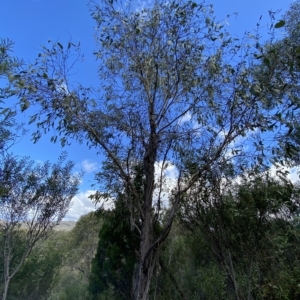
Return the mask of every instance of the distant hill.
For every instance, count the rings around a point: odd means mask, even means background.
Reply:
[[[76,223],[75,221],[61,221],[59,225],[54,228],[54,230],[59,231],[69,231],[73,229],[75,227]]]
[[[72,230],[75,226],[76,225],[76,221],[61,221],[59,225],[54,227],[54,230],[57,231],[68,231]],[[25,226],[22,222],[22,227],[20,228],[25,228]],[[0,225],[2,223],[1,219],[0,221]]]

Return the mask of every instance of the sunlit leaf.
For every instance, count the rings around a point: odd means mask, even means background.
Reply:
[[[285,21],[284,20],[280,20],[280,21],[276,23],[274,27],[278,29],[278,28],[282,28],[285,24]]]

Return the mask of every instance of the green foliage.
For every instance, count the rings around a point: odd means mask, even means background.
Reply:
[[[202,259],[198,262],[199,269],[196,273],[199,279],[198,284],[204,296],[208,299],[245,299],[249,297],[256,299],[295,299],[300,296],[300,288],[295,283],[299,275],[300,268],[299,259],[299,246],[300,232],[295,225],[294,221],[300,205],[299,190],[285,181],[279,181],[265,176],[246,179],[239,184],[228,184],[224,179],[221,191],[216,184],[205,190],[195,192],[187,197],[197,197],[197,206],[189,206],[189,215],[186,211],[182,216],[182,220],[185,225],[194,235],[191,240],[202,242],[195,249]],[[221,294],[212,296],[214,283],[219,285],[218,290]],[[214,272],[216,277],[212,278],[208,271]],[[193,263],[197,262],[196,258],[192,258]]]
[[[272,28],[274,37],[272,41],[260,46],[261,53],[257,58],[262,64],[256,67],[255,79],[261,84],[263,84],[267,87],[263,97],[265,106],[274,112],[270,125],[277,134],[277,141],[280,141],[273,150],[273,154],[279,161],[278,157],[282,156],[292,164],[298,164],[299,160],[298,150],[299,144],[299,124],[300,116],[298,110],[300,106],[299,97],[299,71],[300,63],[299,48],[300,32],[299,27],[300,5],[300,1],[295,1],[290,8]],[[277,103],[282,103],[287,101],[285,108],[276,107]],[[278,28],[281,28],[280,39],[276,38],[278,33]]]
[[[0,39],[0,79],[2,80],[2,84],[0,88],[0,103],[3,103],[3,99],[5,99],[17,94],[17,90],[13,86],[11,83],[12,80],[20,78],[20,75],[17,75],[18,69],[22,66],[22,62],[16,58],[10,55],[13,48],[13,42],[8,39]]]
[[[102,220],[97,217],[94,213],[90,213],[81,217],[72,231],[65,233],[64,239],[59,239],[62,244],[61,250],[62,262],[55,285],[53,287],[49,300],[55,300],[90,299],[88,288],[88,280],[91,270],[91,264],[92,260],[95,255],[97,247],[99,230],[102,225]]]
[[[283,27],[285,25],[285,21],[283,20],[281,20],[275,24],[274,27],[278,29],[279,28]]]
[[[24,263],[20,270],[12,280],[7,298],[10,300],[24,299],[25,300],[38,300],[49,299],[51,292],[51,290],[56,282],[59,269],[61,267],[63,255],[59,243],[59,239],[64,237],[59,237],[59,233],[54,233],[49,241],[44,242],[34,249]]]
[[[12,83],[13,78],[19,78],[20,77],[15,77],[18,71],[22,64],[18,59],[10,55],[13,47],[13,42],[7,39],[0,39],[0,78],[1,82],[0,93],[0,153],[10,148],[13,143],[21,130],[21,135],[25,133],[21,126],[16,123],[14,118],[16,114],[15,108],[10,108],[5,101],[5,100],[18,93],[18,89],[16,89]]]
[[[2,248],[0,256],[2,267],[2,275],[0,283],[0,290],[3,295],[3,300],[6,299],[10,282],[20,270],[26,259],[38,242],[48,237],[53,229],[62,219],[65,215],[69,207],[71,199],[77,192],[79,181],[79,176],[74,176],[71,172],[74,164],[70,161],[65,164],[66,154],[63,154],[59,157],[58,162],[52,165],[48,162],[37,165],[27,157],[19,158],[7,153],[7,147],[8,140],[1,141],[0,154],[0,226],[1,244]],[[7,132],[10,138],[10,130],[6,128],[9,124],[0,122],[0,133]],[[9,119],[12,116],[4,116],[4,121],[6,117]],[[27,267],[31,262],[27,261]],[[26,289],[22,292],[27,293]],[[32,289],[33,294],[36,291]],[[51,272],[49,269],[49,277]]]
[[[136,253],[139,243],[137,232],[131,230],[128,208],[124,202],[124,198],[121,194],[115,204],[115,208],[110,211],[102,211],[101,215],[104,220],[99,233],[99,241],[96,255],[92,262],[92,270],[89,282],[89,289],[95,300],[104,296],[104,295],[113,291],[114,299],[129,299],[131,296],[131,284],[133,276],[134,267],[136,260]]]

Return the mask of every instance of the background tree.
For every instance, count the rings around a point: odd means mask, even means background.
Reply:
[[[91,299],[88,290],[89,278],[91,271],[91,265],[97,249],[99,229],[102,227],[103,220],[97,216],[94,212],[88,214],[81,217],[76,223],[75,227],[69,232],[64,233],[63,237],[58,240],[60,247],[60,252],[62,259],[58,275],[51,291],[51,296],[48,300],[53,300],[58,299],[62,300],[83,299]]]
[[[131,299],[131,286],[139,240],[138,237],[137,232],[131,231],[128,208],[125,204],[120,194],[120,198],[115,203],[115,208],[110,211],[103,211],[101,214],[104,221],[99,233],[99,241],[96,255],[92,262],[92,270],[89,283],[89,289],[92,295],[94,295],[94,299],[98,299],[99,295],[107,293],[109,289],[112,289],[114,299]]]
[[[4,100],[17,94],[23,84],[20,80],[18,86],[13,84],[14,80],[19,80],[24,71],[20,70],[21,62],[11,56],[9,52],[12,48],[13,43],[8,40],[0,40],[0,78],[3,79],[4,84],[0,91],[0,103],[7,106],[0,108],[0,221],[0,236],[2,247],[1,255],[2,269],[1,284],[0,289],[4,300],[6,299],[10,282],[20,269],[24,262],[38,242],[49,236],[52,230],[64,217],[69,207],[71,199],[77,192],[80,176],[71,175],[74,164],[70,161],[63,165],[67,155],[62,154],[57,163],[52,165],[48,162],[37,165],[27,157],[18,158],[9,153],[8,149],[12,146],[18,136],[16,131],[19,127],[14,118],[16,112],[8,107]]]
[[[20,299],[29,300],[44,300],[49,299],[52,289],[57,285],[59,278],[58,274],[63,261],[64,253],[59,240],[63,239],[60,234],[65,235],[59,232],[55,232],[45,241],[44,241],[34,248],[30,254],[25,260],[19,271],[12,279],[8,293],[7,299],[14,300]]]
[[[293,109],[295,103],[290,101],[292,89],[285,88],[289,78],[279,72],[272,72],[268,69],[264,80],[256,79],[257,70],[261,65],[257,58],[263,56],[258,34],[251,40],[239,40],[232,38],[214,18],[212,8],[201,3],[180,0],[171,2],[155,1],[148,7],[137,11],[134,0],[124,7],[116,1],[102,0],[100,4],[91,2],[91,13],[97,24],[98,59],[101,88],[97,95],[94,89],[81,87],[75,88],[68,80],[68,58],[72,57],[72,42],[65,47],[59,42],[43,48],[34,67],[20,79],[14,79],[15,86],[21,87],[20,100],[23,110],[31,103],[40,107],[39,112],[31,117],[31,122],[38,121],[38,130],[34,136],[36,140],[53,125],[61,135],[62,145],[74,138],[81,142],[85,141],[104,155],[103,171],[98,173],[99,189],[94,198],[97,202],[104,198],[117,199],[119,191],[123,192],[130,214],[131,228],[139,232],[140,243],[133,283],[133,299],[147,299],[153,273],[158,261],[159,250],[168,235],[180,203],[186,199],[184,195],[195,186],[206,185],[207,173],[216,172],[231,161],[235,174],[241,173],[245,169],[258,163],[261,169],[270,165],[269,159],[281,160],[281,153],[272,151],[273,146],[265,145],[262,138],[263,133],[274,129],[273,122],[280,124],[286,121],[278,114],[274,117],[274,109],[286,112]],[[143,162],[144,185],[142,195],[138,192],[134,184],[134,167]],[[154,229],[162,221],[163,203],[166,198],[173,200],[168,216],[163,223],[163,229],[157,233]],[[166,170],[172,164],[176,166],[178,173],[177,179],[170,184]],[[271,92],[276,95],[272,109],[266,105],[266,95]],[[54,136],[51,140],[56,141],[58,136]]]
[[[76,194],[79,182],[79,177],[71,174],[73,163],[69,162],[62,166],[66,156],[62,155],[56,164],[51,165],[48,162],[42,165],[34,166],[34,163],[27,158],[18,159],[10,155],[6,155],[2,153],[0,162],[1,166],[1,171],[0,180],[1,184],[0,207],[0,216],[1,222],[0,227],[3,250],[1,254],[1,259],[3,262],[3,276],[2,280],[3,296],[3,300],[5,300],[8,290],[9,284],[13,276],[17,273],[37,242],[49,236],[52,230],[62,219],[65,215],[69,207],[72,197]]]
[[[201,187],[186,194],[187,198],[182,207],[182,221],[188,229],[194,233],[198,232],[202,240],[202,236],[206,244],[205,248],[210,254],[209,262],[223,274],[223,283],[220,287],[227,299],[280,299],[284,298],[293,299],[299,297],[300,290],[293,285],[300,271],[298,253],[300,248],[296,246],[300,236],[294,222],[300,205],[299,190],[287,181],[275,179],[267,175],[244,177],[241,183],[229,184],[224,178],[212,181],[206,188]]]
[[[136,228],[132,230],[130,221],[132,217],[126,203],[126,196],[120,193],[117,199],[114,203],[114,208],[109,211],[102,210],[98,211],[99,216],[103,219],[103,223],[99,233],[99,240],[96,254],[92,264],[92,269],[89,281],[89,290],[95,300],[99,297],[105,297],[105,295],[119,299],[130,299],[132,296],[132,279],[136,262],[139,243],[139,233]],[[134,181],[134,185],[138,193],[142,196],[144,183],[143,168],[141,164],[134,167],[135,176]]]

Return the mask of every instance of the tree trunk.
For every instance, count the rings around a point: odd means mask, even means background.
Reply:
[[[140,245],[140,255],[136,269],[134,274],[133,283],[133,300],[147,300],[149,292],[150,285],[156,263],[157,257],[158,252],[156,248],[152,248],[153,238],[152,222],[145,222],[142,229],[142,239]]]
[[[10,244],[11,238],[11,231],[6,229],[5,228],[5,232],[4,237],[5,237],[3,250],[4,262],[4,268],[3,272],[4,278],[4,288],[2,300],[6,300],[10,281],[11,278],[9,272],[10,274],[10,268],[11,248],[11,242]]]
[[[141,238],[138,261],[133,279],[133,300],[147,300],[151,281],[156,262],[158,252],[157,249],[158,246],[153,244],[155,238],[154,234],[153,205],[153,197],[155,177],[155,165],[157,153],[157,141],[156,128],[154,114],[154,102],[150,100],[149,111],[149,119],[151,130],[151,132],[148,143],[146,147],[143,161],[145,174],[145,179],[143,199],[143,204],[141,217],[142,219]]]
[[[2,300],[6,300],[8,291],[8,289],[10,281],[10,277],[7,277],[5,276],[4,290]]]

